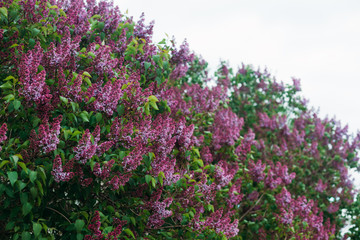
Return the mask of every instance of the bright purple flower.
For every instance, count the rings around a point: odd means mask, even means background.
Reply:
[[[229,238],[233,237],[237,235],[239,231],[238,226],[238,219],[235,219],[231,224],[231,221],[230,216],[231,212],[227,212],[227,213],[223,215],[223,209],[219,209],[210,215],[205,221],[206,222],[201,222],[201,224],[204,228],[208,227],[215,230],[215,232],[219,233],[221,232],[225,234]]]
[[[58,154],[54,160],[53,165],[53,169],[51,173],[54,177],[55,182],[68,181],[74,176],[74,173],[72,172],[64,172],[63,169],[62,163],[61,159],[59,155]]]
[[[146,203],[145,208],[152,212],[152,214],[149,218],[148,221],[147,226],[153,228],[158,228],[162,226],[165,222],[163,219],[172,216],[173,212],[171,210],[167,210],[165,209],[171,205],[173,200],[172,198],[168,198],[163,201],[159,201],[161,197],[162,190],[160,189],[152,195],[150,201]]]
[[[294,213],[290,210],[286,211],[285,209],[281,208],[280,211],[281,213],[278,215],[277,216],[280,222],[280,223],[285,224],[291,225],[293,221],[294,215]]]
[[[147,152],[147,148],[141,145],[136,146],[126,157],[124,157],[122,164],[125,170],[125,171],[129,172],[134,170],[140,165],[143,158],[143,155]]]
[[[327,211],[332,214],[333,213],[337,212],[339,210],[340,204],[338,203],[332,203],[328,206]]]
[[[38,73],[38,68],[42,59],[43,55],[43,51],[39,42],[35,45],[34,49],[29,51],[25,54],[23,54],[19,67],[19,81],[23,87],[19,91],[20,94],[25,97],[26,101],[29,103],[38,102],[44,97],[43,94],[48,88],[45,82],[46,73],[44,69]]]
[[[281,207],[286,209],[287,208],[290,206],[293,200],[291,196],[291,193],[285,188],[283,188],[281,192],[279,194],[275,195],[276,200],[276,204]]]
[[[95,163],[93,170],[93,173],[97,176],[104,180],[110,176],[110,172],[112,167],[116,160],[112,159],[111,160],[103,165],[103,168],[101,168],[99,163]]]
[[[327,187],[327,184],[322,182],[322,181],[320,178],[315,188],[316,191],[321,192],[325,191]]]
[[[279,177],[277,175],[272,169],[269,169],[267,176],[265,180],[265,185],[271,189],[275,189],[278,185],[282,184],[282,179]]]
[[[213,125],[212,124],[213,139],[213,143],[215,150],[219,149],[224,145],[233,146],[240,136],[240,131],[244,123],[243,118],[240,118],[234,113],[229,109],[224,109],[216,112]]]
[[[233,165],[230,164],[223,160],[216,165],[215,170],[215,178],[218,183],[218,189],[219,189],[225,186],[232,180],[239,168],[237,164]]]
[[[201,157],[204,163],[204,165],[205,165],[209,164],[213,162],[213,159],[212,154],[209,148],[209,147],[206,146],[202,148],[200,152]]]
[[[183,64],[178,64],[175,68],[171,73],[169,77],[171,79],[176,80],[180,79],[185,76],[187,72],[189,67],[187,65]]]
[[[62,120],[62,115],[59,115],[59,116],[55,118],[53,122],[49,125],[47,121],[39,126],[38,132],[39,132],[37,136],[33,130],[32,134],[32,143],[31,143],[34,148],[40,148],[42,152],[47,153],[56,150],[59,140],[58,135],[59,137],[61,127],[60,124]]]
[[[84,164],[96,154],[100,156],[112,147],[114,143],[113,141],[107,141],[100,144],[99,145],[100,137],[100,129],[99,125],[97,125],[94,130],[94,131],[91,136],[89,129],[86,129],[84,133],[77,146],[73,149],[75,154],[74,159],[79,161],[83,164]],[[93,140],[92,142],[92,138],[93,136]]]
[[[285,165],[282,166],[280,162],[277,162],[276,165],[275,172],[276,172],[278,177],[280,177],[284,185],[286,185],[290,184],[295,177],[297,175],[294,172],[290,174],[288,174],[288,167]]]
[[[237,205],[242,201],[244,194],[241,193],[241,186],[242,180],[240,179],[238,179],[231,187],[229,190],[228,195],[229,193],[229,199],[228,197],[227,202],[229,205],[229,209],[233,208],[232,207]]]
[[[96,210],[93,219],[92,217],[91,224],[89,224],[88,228],[97,239],[102,239],[102,232],[100,230],[101,223],[100,216],[99,212],[97,211]]]
[[[294,88],[296,91],[301,91],[300,80],[301,79],[292,78],[293,82]]]
[[[111,185],[113,190],[115,190],[119,189],[120,186],[124,186],[129,180],[129,179],[131,176],[131,174],[125,174],[123,175],[119,174],[118,176],[116,175],[107,183],[110,185]]]
[[[87,160],[91,159],[95,154],[96,153],[97,145],[97,141],[94,140],[94,143],[92,143],[89,129],[86,129],[83,135],[78,144],[78,146],[73,149],[75,154],[74,158],[75,160],[79,160],[82,164],[85,164]]]
[[[264,171],[266,167],[266,164],[262,164],[261,160],[258,160],[255,164],[253,160],[249,160],[249,167],[248,165],[249,173],[250,175],[253,180],[253,181],[258,182],[262,181],[265,179],[265,175]]]
[[[7,139],[6,132],[8,131],[7,126],[6,122],[5,124],[4,122],[3,124],[0,128],[0,143],[5,141]],[[1,152],[2,148],[0,145],[0,150]]]

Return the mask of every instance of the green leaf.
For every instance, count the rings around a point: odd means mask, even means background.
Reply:
[[[88,55],[94,58],[96,58],[96,55],[92,52],[88,52]]]
[[[9,101],[16,99],[15,98],[13,94],[8,94],[7,96],[3,97],[4,100]]]
[[[146,115],[149,115],[150,113],[149,102],[146,102],[144,106],[144,111]]]
[[[78,240],[83,240],[84,236],[80,233],[77,233],[76,238]]]
[[[160,171],[162,172],[159,172],[158,176],[160,184],[163,185],[163,180],[165,179],[165,175],[164,172]]]
[[[29,177],[31,182],[34,183],[35,179],[36,181],[37,176],[37,172],[33,171],[31,171]]]
[[[5,228],[6,231],[8,231],[14,228],[15,224],[15,222],[11,221],[12,222],[8,222]]]
[[[0,169],[5,165],[10,162],[7,160],[2,160],[0,164]]]
[[[152,64],[148,62],[144,62],[145,71],[149,70],[148,69],[151,65]]]
[[[14,172],[8,172],[8,176],[11,184],[13,186],[16,181],[17,181],[18,177],[18,173],[13,171]]]
[[[4,83],[4,84],[0,86],[0,88],[5,89],[11,89],[12,88],[12,84],[9,82],[8,82]]]
[[[70,102],[71,105],[74,112],[78,109],[78,104],[74,102]]]
[[[60,100],[66,104],[68,104],[68,99],[64,97],[60,96]]]
[[[40,30],[36,28],[33,28],[31,31],[33,37],[37,36],[40,32]]]
[[[200,167],[204,167],[203,161],[200,159],[198,159],[193,162],[197,163]]]
[[[25,216],[30,213],[32,209],[32,205],[28,202],[24,203],[26,204],[23,204],[22,208],[22,212],[24,216]]]
[[[31,187],[30,190],[30,192],[33,198],[35,199],[38,193],[37,189],[35,187]]]
[[[8,15],[8,11],[6,7],[1,7],[0,9],[0,13],[6,17],[7,19]]]
[[[149,101],[152,102],[158,102],[159,101],[156,96],[152,95],[148,97]]]
[[[40,181],[36,180],[36,183],[41,194],[44,195],[44,193],[42,185]]]
[[[95,97],[91,97],[89,101],[86,103],[89,104],[95,101],[97,99]]]
[[[31,236],[29,232],[24,231],[23,233],[22,231],[22,236],[21,234],[22,240],[30,240],[31,238]]]
[[[198,157],[200,157],[200,153],[198,149],[197,148],[193,148],[193,152],[195,152]]]
[[[22,103],[18,100],[16,99],[13,101],[14,109],[17,110],[20,108],[21,104]]]
[[[75,223],[75,228],[77,232],[81,232],[81,231],[83,228],[85,224],[85,222],[83,220],[79,219],[77,219]]]
[[[17,162],[17,165],[21,167],[26,173],[28,172],[28,168],[27,168],[25,163],[21,162]]]
[[[130,219],[133,225],[136,226],[136,221],[134,217],[130,217]]]
[[[128,235],[134,238],[135,240],[135,237],[133,233],[130,229],[127,228],[127,229],[122,230]]]
[[[16,80],[15,77],[14,77],[10,75],[10,76],[7,77],[3,80],[5,81],[12,80]]]
[[[96,113],[95,117],[98,123],[99,122],[102,120],[102,114],[100,113]]]
[[[149,102],[152,107],[156,110],[160,110],[159,109],[157,105],[156,102],[153,102],[151,101]]]
[[[149,184],[152,178],[152,176],[150,175],[146,175],[145,178],[147,184]]]
[[[81,115],[79,115],[84,122],[89,122],[88,113],[85,111],[84,111],[79,114]]]
[[[27,184],[21,181],[16,182],[19,184],[19,189],[20,191],[24,189],[25,188]]]
[[[92,84],[91,80],[87,77],[85,77],[84,80],[91,88]]]
[[[86,71],[84,71],[83,74],[84,75],[90,78],[91,78],[91,75]]]
[[[16,155],[11,156],[10,158],[15,166],[16,166],[19,159],[20,158]]]

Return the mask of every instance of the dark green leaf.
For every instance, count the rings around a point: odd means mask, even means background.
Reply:
[[[42,228],[41,224],[37,223],[33,223],[33,230],[35,237],[38,237],[40,234]]]
[[[25,202],[27,203],[23,204],[22,209],[23,216],[25,216],[30,213],[31,209],[32,211],[32,206],[29,202]]]
[[[8,172],[8,175],[11,185],[15,185],[13,184],[17,181],[18,177],[18,173],[16,172]]]

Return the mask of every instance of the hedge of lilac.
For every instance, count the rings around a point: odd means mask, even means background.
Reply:
[[[292,86],[278,82],[266,72],[244,65],[235,71],[222,62],[214,77],[208,77],[207,63],[190,51],[186,41],[178,47],[173,40],[154,43],[152,39],[153,23],[146,25],[143,15],[137,22],[121,13],[112,2],[89,0],[9,0],[0,2],[0,234],[3,239],[257,239],[340,239],[343,226],[353,223],[346,236],[357,240],[360,203],[354,200],[355,189],[347,171],[358,168],[357,152],[360,145],[360,135],[352,136],[333,119],[322,119],[299,97],[300,83],[296,78]],[[215,86],[209,87],[209,81],[215,81]]]

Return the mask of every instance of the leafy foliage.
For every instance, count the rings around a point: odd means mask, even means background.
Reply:
[[[294,86],[285,86],[271,78],[267,72],[256,71],[247,65],[235,72],[222,63],[214,79],[217,85],[208,88],[207,63],[192,53],[185,41],[178,49],[172,39],[170,46],[165,39],[156,45],[152,40],[153,23],[145,25],[143,15],[137,23],[120,13],[118,8],[108,1],[58,0],[16,0],[0,2],[0,200],[0,236],[5,239],[251,239],[337,239],[346,220],[343,209],[354,216],[358,214],[358,201],[353,203],[354,191],[347,169],[358,167],[357,156],[360,136],[352,137],[334,120],[320,119],[297,94],[300,89],[299,81],[294,79]],[[356,238],[356,220],[348,236]]]

